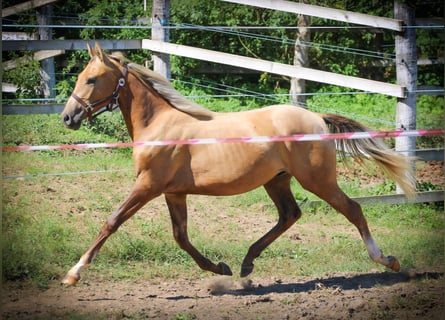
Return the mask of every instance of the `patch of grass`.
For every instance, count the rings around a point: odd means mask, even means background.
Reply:
[[[109,175],[125,173],[129,176],[134,176],[131,157],[123,153],[115,153],[104,149],[102,150],[87,150],[83,152],[74,152],[70,153],[60,152],[55,155],[48,153],[41,152],[23,153],[11,153],[3,154],[2,160],[4,176],[9,177],[32,176],[43,176],[47,175],[52,176],[81,175],[89,176],[94,175],[98,176],[105,173]],[[114,161],[109,161],[111,157]]]
[[[55,114],[48,115],[12,115],[2,116],[3,145],[21,145],[58,144],[71,143],[98,142],[106,138],[105,135],[99,135],[95,134],[85,126],[76,131],[66,129],[63,125],[59,115]]]
[[[36,218],[10,208],[3,211],[3,220],[2,245],[3,259],[2,263],[3,279],[10,280],[30,280],[40,287],[46,287],[48,281],[59,278],[64,266],[64,261],[72,259],[82,253],[80,248],[71,240],[76,238],[76,230],[72,227],[66,224],[64,220],[47,214],[40,215]],[[21,214],[21,218],[16,216]]]
[[[51,314],[48,318],[48,315],[40,317],[38,316],[33,319],[39,320],[38,319],[46,320],[49,319],[55,319],[76,320],[99,320],[116,319],[120,319],[122,318],[122,314],[116,314],[94,313],[95,314],[88,313],[71,313],[67,314],[62,314],[64,315],[56,314]]]
[[[196,316],[194,314],[190,313],[179,313],[175,315],[173,319],[176,320],[192,320],[196,319]]]

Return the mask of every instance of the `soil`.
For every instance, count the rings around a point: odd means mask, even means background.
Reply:
[[[417,179],[420,183],[424,183],[428,182],[434,185],[440,186],[444,186],[444,161],[430,161],[428,162],[419,162],[420,165],[417,169],[416,175]]]
[[[391,272],[361,273],[338,273],[326,274],[315,278],[301,277],[295,278],[255,277],[245,280],[234,277],[216,276],[203,272],[201,278],[168,280],[158,279],[148,282],[110,281],[102,279],[92,279],[80,282],[74,287],[63,287],[56,281],[52,283],[44,290],[18,283],[3,283],[1,298],[1,319],[8,319],[200,319],[344,319],[443,319],[444,315],[445,284],[442,270],[405,270],[398,273]],[[443,162],[427,162],[417,169],[417,178],[419,182],[426,182],[443,187]],[[378,175],[365,178],[375,182],[382,178]]]
[[[428,184],[444,188],[444,161],[436,161],[422,162],[418,161],[416,169],[416,181],[420,184]],[[362,185],[382,183],[387,179],[385,175],[382,175],[380,170],[378,170],[374,173],[360,166],[353,163],[352,166],[345,166],[341,165],[337,167],[337,176],[342,176],[346,179],[353,179],[359,177]]]
[[[45,292],[35,289],[10,289],[2,295],[2,319],[80,319],[84,318],[95,319],[101,318],[114,319],[299,319],[443,319],[444,305],[444,287],[443,274],[436,272],[419,272],[409,271],[400,273],[353,274],[333,274],[314,279],[306,278],[295,279],[255,278],[243,282],[234,280],[228,277],[214,276],[197,280],[179,280],[157,283],[138,283],[98,281],[92,284],[83,282],[74,287],[65,288],[54,282]]]

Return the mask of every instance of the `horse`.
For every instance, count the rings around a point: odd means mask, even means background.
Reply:
[[[201,254],[189,240],[187,230],[187,194],[222,196],[241,194],[263,186],[278,210],[278,221],[268,232],[250,246],[242,262],[240,276],[245,277],[253,272],[255,258],[300,218],[302,213],[291,191],[290,184],[292,178],[296,179],[302,187],[316,195],[346,217],[358,230],[372,260],[398,272],[401,266],[396,257],[384,255],[377,245],[370,231],[360,205],[345,194],[337,183],[336,175],[337,151],[343,155],[347,153],[359,160],[373,160],[394,180],[399,184],[407,196],[412,197],[415,193],[415,184],[410,159],[389,149],[380,139],[368,139],[350,140],[292,141],[246,143],[190,144],[173,144],[161,146],[135,144],[133,148],[133,158],[136,180],[131,192],[114,213],[107,218],[94,242],[61,281],[66,285],[73,285],[78,282],[82,269],[90,264],[108,238],[127,220],[149,201],[164,194],[172,224],[174,238],[181,249],[185,250],[202,270],[221,275],[234,275],[229,266],[223,262],[215,263]],[[111,104],[119,107],[131,138],[134,142],[218,138],[231,138],[265,136],[289,136],[299,134],[319,134],[357,132],[365,132],[370,130],[355,120],[332,114],[320,114],[293,105],[274,105],[247,111],[221,113],[212,111],[186,98],[173,88],[169,81],[160,75],[126,59],[121,53],[106,54],[96,42],[94,49],[88,44],[90,61],[79,75],[74,89],[61,114],[61,119],[67,128],[77,130],[85,119],[92,119],[94,114]]]

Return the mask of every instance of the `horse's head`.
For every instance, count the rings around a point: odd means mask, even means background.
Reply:
[[[87,44],[89,53],[92,58],[86,67],[79,75],[73,92],[66,104],[61,116],[64,123],[68,128],[76,130],[80,127],[82,120],[87,118],[91,120],[94,113],[106,106],[112,103],[117,103],[119,88],[125,85],[125,81],[127,70],[124,66],[124,72],[120,71],[116,63],[112,62],[111,60],[104,52],[96,42],[94,49]]]

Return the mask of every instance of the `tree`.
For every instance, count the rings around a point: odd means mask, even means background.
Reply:
[[[309,67],[309,47],[305,44],[310,41],[310,29],[307,28],[310,24],[310,17],[299,14],[297,18],[298,22],[298,30],[294,53],[294,66]],[[291,103],[295,105],[299,105],[304,107],[306,102],[306,96],[303,94],[306,93],[306,83],[305,79],[292,78],[290,84],[290,95]],[[307,3],[307,1],[300,1],[301,2]]]

